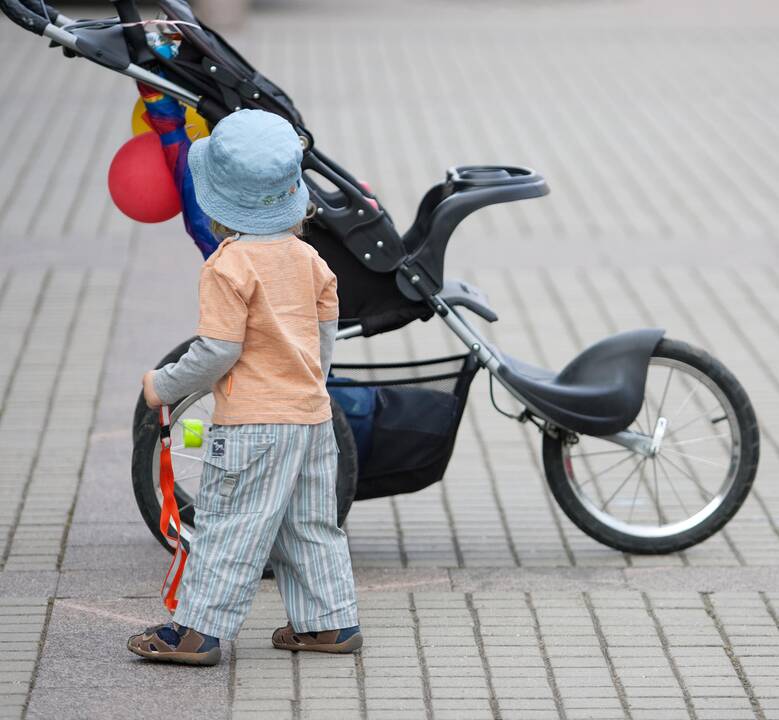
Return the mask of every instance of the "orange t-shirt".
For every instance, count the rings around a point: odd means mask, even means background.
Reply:
[[[320,365],[319,322],[338,318],[338,305],[335,276],[313,247],[293,236],[284,239],[264,241],[241,240],[223,242],[204,264],[199,278],[200,316],[197,335],[244,344],[242,354],[229,373],[214,386],[215,406],[212,422],[226,425],[264,423],[293,424],[317,424],[331,418],[330,402]]]

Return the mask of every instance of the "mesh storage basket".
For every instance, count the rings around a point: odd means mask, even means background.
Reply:
[[[335,400],[343,405],[357,436],[361,433],[360,423],[366,420],[369,433],[367,444],[357,437],[361,446],[359,480],[355,499],[366,499],[416,491],[440,480],[450,459],[471,382],[480,365],[473,353],[416,362],[376,364],[335,364],[332,368],[333,376],[327,382]],[[351,399],[362,395],[358,402],[341,402],[345,394]]]

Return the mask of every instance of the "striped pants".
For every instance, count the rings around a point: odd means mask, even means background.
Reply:
[[[269,556],[288,616],[296,632],[322,631],[358,625],[358,618],[351,563],[346,535],[337,525],[336,475],[337,467],[337,447],[331,420],[317,425],[260,424],[231,426],[213,426],[207,444],[200,489],[195,502],[195,529],[180,589],[174,621],[203,633],[228,640],[234,639],[246,617],[258,587],[264,567]]]

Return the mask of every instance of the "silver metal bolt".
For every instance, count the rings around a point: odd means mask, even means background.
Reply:
[[[473,343],[472,347],[471,345],[473,351],[478,352],[481,348],[480,344],[478,343]]]
[[[364,216],[365,213],[363,209],[358,209],[357,214],[360,217]]]
[[[252,94],[253,99],[259,99],[260,97],[260,93],[256,91]]]
[[[441,304],[435,306],[436,311],[439,312],[443,309]]]
[[[384,244],[382,240],[378,240],[380,241],[377,241],[376,246],[379,248],[383,248]]]
[[[413,284],[417,284],[420,280],[420,276],[416,274],[411,277],[411,283]]]
[[[370,261],[372,256],[371,255],[370,253],[366,253],[364,254],[364,258],[366,261]]]
[[[209,71],[212,73],[216,73],[217,71],[217,66],[213,65],[212,64],[209,68]]]
[[[321,207],[320,206],[317,210],[317,214],[319,215],[323,215],[324,213],[324,209]]]
[[[238,105],[234,107],[234,111],[238,111],[241,110],[241,106],[239,105]]]
[[[309,141],[307,137],[302,135],[300,136],[299,137],[299,141],[301,146],[304,150],[308,149],[309,145]]]

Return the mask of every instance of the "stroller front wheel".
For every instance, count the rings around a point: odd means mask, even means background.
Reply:
[[[624,552],[640,554],[662,554],[678,551],[703,541],[722,528],[732,518],[744,502],[754,481],[759,457],[759,434],[755,414],[748,396],[736,378],[715,358],[685,343],[663,339],[650,360],[643,406],[631,429],[657,439],[655,453],[643,455],[599,438],[560,432],[555,436],[544,433],[543,458],[548,484],[562,510],[581,530],[600,542]]]

